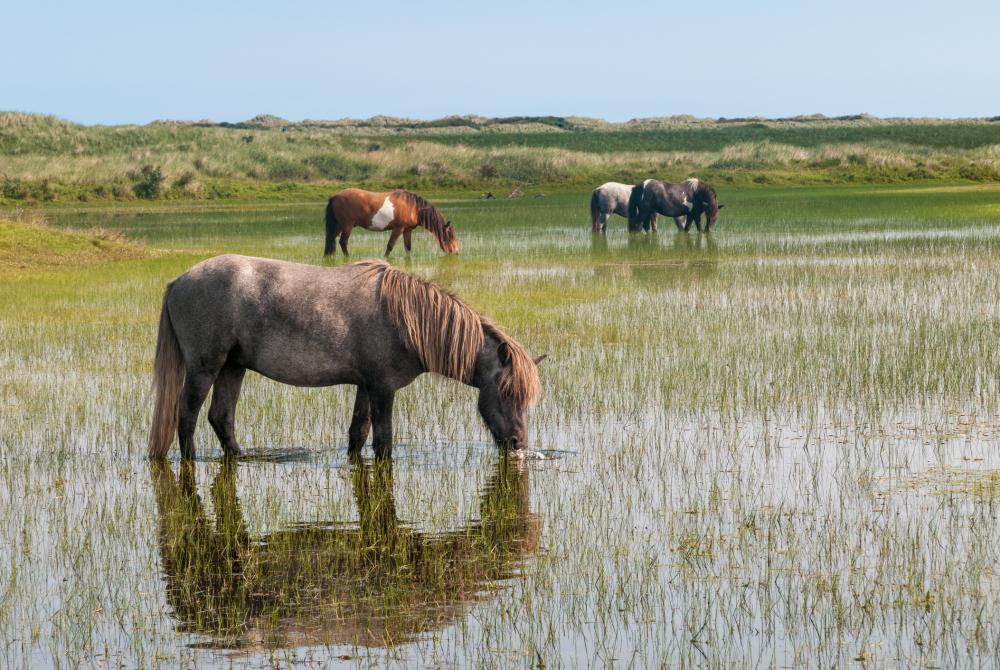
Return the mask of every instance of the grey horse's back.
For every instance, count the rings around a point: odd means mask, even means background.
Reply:
[[[595,194],[599,193],[598,200],[602,211],[609,214],[613,213],[623,217],[627,215],[628,201],[633,188],[633,185],[615,182],[608,182],[595,189]]]
[[[239,255],[223,255],[198,263],[174,282],[166,298],[171,318],[185,361],[236,358],[241,365],[288,384],[315,386],[357,382],[364,361],[371,363],[383,357],[372,347],[375,342],[388,351],[400,345],[398,331],[384,318],[377,296],[377,280],[371,274],[371,264],[352,264],[335,269]]]

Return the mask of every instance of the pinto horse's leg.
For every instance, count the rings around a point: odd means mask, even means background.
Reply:
[[[377,458],[390,458],[393,446],[392,414],[394,399],[394,391],[387,389],[370,389],[369,394],[371,402],[371,410],[373,430],[373,450]]]
[[[393,228],[385,252],[385,256],[389,256],[396,242],[401,234],[401,229],[397,227]]]
[[[193,459],[195,454],[193,438],[200,409],[215,379],[217,374],[200,371],[193,373],[189,369],[181,392],[178,431],[179,442],[182,459],[186,460]]]
[[[347,256],[349,255],[348,250],[348,241],[350,237],[352,230],[352,226],[348,225],[342,226],[341,234],[339,240],[339,244],[341,248],[344,255]]]
[[[675,225],[679,231],[686,230],[686,221],[685,221],[687,217],[681,216],[673,217]]]
[[[236,405],[238,401],[245,372],[245,368],[235,365],[227,364],[218,375],[213,386],[212,397],[209,412],[209,422],[215,432],[224,452],[227,457],[234,457],[239,455],[241,450],[235,436],[234,425]]]
[[[348,456],[353,457],[358,455],[366,442],[370,431],[371,423],[371,405],[369,396],[364,387],[358,386],[349,433]]]
[[[403,238],[405,251],[408,253],[412,250],[412,228],[407,228],[403,233]]]

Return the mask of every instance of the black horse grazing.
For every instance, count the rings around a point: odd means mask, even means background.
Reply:
[[[183,459],[194,457],[193,436],[198,413],[210,389],[214,389],[208,418],[227,456],[241,453],[234,432],[234,417],[245,371],[250,369],[282,383],[303,386],[356,385],[357,393],[349,435],[348,453],[357,455],[373,429],[373,448],[377,456],[392,455],[392,412],[395,393],[422,373],[433,372],[479,388],[479,411],[499,447],[521,449],[528,443],[527,410],[541,392],[537,364],[523,347],[496,325],[447,291],[379,261],[365,261],[332,269],[237,255],[224,255],[200,262],[168,286],[163,300],[154,370],[154,414],[148,449],[150,458],[164,458],[177,434]]]
[[[647,179],[633,189],[629,201],[629,232],[656,230],[656,215],[660,214],[674,218],[678,230],[689,231],[692,221],[696,224],[698,231],[702,231],[701,218],[703,214],[707,217],[706,232],[715,224],[719,210],[725,205],[718,205],[715,191],[711,186],[695,178],[691,178],[677,184],[651,179]]]

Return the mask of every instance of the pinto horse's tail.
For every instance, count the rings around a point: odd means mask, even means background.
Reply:
[[[153,383],[152,388],[154,397],[153,416],[148,443],[148,456],[152,459],[163,459],[169,449],[177,432],[179,417],[179,401],[185,376],[183,356],[171,322],[166,302],[172,284],[167,286],[161,311],[155,358]]]
[[[324,255],[328,256],[333,253],[336,239],[340,232],[340,225],[337,220],[334,211],[333,203],[334,199],[332,196],[328,202],[325,212],[326,235],[325,242]]]

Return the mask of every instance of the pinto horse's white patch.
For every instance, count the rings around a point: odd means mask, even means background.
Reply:
[[[374,215],[371,222],[371,226],[373,230],[381,231],[386,229],[394,219],[394,207],[387,195],[382,206]]]
[[[688,201],[686,194],[682,203],[681,203],[683,207],[684,207],[689,211],[691,211],[692,207],[691,203]]]

